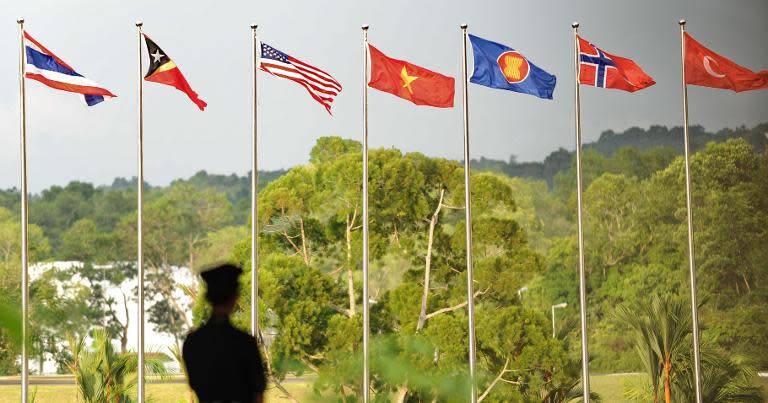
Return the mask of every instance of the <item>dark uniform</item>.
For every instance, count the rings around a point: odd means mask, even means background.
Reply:
[[[215,316],[200,328],[189,333],[183,345],[183,357],[187,370],[190,385],[201,402],[251,403],[266,390],[266,385],[263,364],[257,343],[254,337],[232,326],[227,317]]]

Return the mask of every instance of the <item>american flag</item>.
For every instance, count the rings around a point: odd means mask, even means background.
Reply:
[[[342,89],[341,84],[326,72],[290,56],[264,43],[261,43],[261,56],[259,64],[261,69],[275,76],[296,82],[304,87],[315,100],[323,105],[329,113],[334,97],[340,93]]]

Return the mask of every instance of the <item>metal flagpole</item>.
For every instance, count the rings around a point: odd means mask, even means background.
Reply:
[[[362,265],[363,277],[363,288],[362,292],[363,308],[363,399],[364,403],[368,403],[370,399],[370,382],[369,359],[370,348],[369,341],[370,328],[369,307],[369,252],[368,248],[369,242],[368,197],[368,93],[369,69],[368,25],[362,25],[363,37],[364,64],[363,125],[363,144],[362,167],[363,174],[362,181],[363,203],[362,211],[363,231],[363,261]]]
[[[463,22],[460,26],[462,32],[463,48],[462,81],[463,106],[464,144],[464,168],[465,202],[466,240],[467,278],[467,284],[469,340],[469,354],[470,390],[470,402],[477,403],[476,366],[476,348],[474,314],[473,265],[472,240],[471,200],[470,181],[469,127],[467,61],[467,24]]]
[[[28,275],[28,182],[27,178],[28,170],[26,126],[26,107],[25,74],[25,52],[24,29],[24,19],[20,17],[17,21],[19,29],[20,50],[19,57],[20,131],[21,163],[21,263],[22,321],[22,355],[21,362],[22,366],[21,379],[21,402],[28,402],[28,384],[29,380],[28,371],[28,325],[27,321],[29,308]]]
[[[138,164],[137,191],[137,258],[138,280],[138,377],[137,391],[138,399],[140,403],[144,402],[145,393],[144,388],[145,384],[144,347],[144,278],[143,255],[143,189],[144,175],[143,134],[144,130],[143,113],[143,73],[142,58],[141,54],[142,50],[142,28],[143,24],[140,20],[135,23],[137,30],[138,86]]]
[[[579,54],[578,29],[579,23],[575,21],[572,25],[574,36],[574,60],[575,82],[575,118],[576,152],[577,194],[578,213],[577,211],[578,233],[579,261],[579,286],[580,308],[581,334],[582,356],[582,368],[583,402],[589,403],[590,399],[589,376],[588,337],[587,331],[585,263],[583,233],[583,209],[582,202],[583,182],[581,152],[582,147],[580,113]]]
[[[699,338],[698,309],[697,301],[696,270],[694,256],[694,241],[692,207],[691,182],[689,156],[689,130],[688,107],[688,97],[685,73],[685,20],[679,20],[681,39],[681,56],[682,66],[681,71],[683,99],[684,143],[686,190],[686,200],[688,235],[688,243],[690,278],[693,343],[696,402],[701,403],[702,401],[701,390]]]
[[[258,209],[258,169],[257,160],[258,154],[257,131],[257,58],[258,51],[257,24],[251,23],[252,41],[252,156],[251,179],[251,215],[252,219],[251,226],[251,261],[252,265],[251,270],[251,331],[253,336],[260,340],[258,325],[258,219],[257,215]]]

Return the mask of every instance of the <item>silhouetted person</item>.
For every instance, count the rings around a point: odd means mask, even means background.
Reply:
[[[234,309],[239,293],[238,277],[242,274],[242,269],[232,265],[222,265],[201,273],[206,285],[206,299],[212,306],[212,314],[209,320],[199,328],[189,333],[184,343],[182,352],[187,371],[189,384],[196,394],[201,403],[216,402],[261,403],[266,386],[266,379],[263,365],[256,338],[236,328],[230,323],[229,318]]]

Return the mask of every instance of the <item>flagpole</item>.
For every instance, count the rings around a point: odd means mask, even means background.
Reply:
[[[470,395],[470,402],[477,403],[476,366],[476,348],[474,314],[474,288],[472,240],[471,196],[470,185],[470,172],[469,133],[468,93],[467,62],[467,31],[468,25],[464,23],[460,25],[462,32],[463,48],[462,81],[463,106],[464,150],[465,214],[467,274],[467,280],[469,351]]]
[[[582,356],[582,376],[583,402],[589,403],[590,399],[589,376],[588,337],[587,329],[585,264],[583,230],[583,207],[582,203],[583,195],[583,181],[581,156],[582,146],[580,112],[579,55],[578,31],[579,23],[575,21],[572,25],[574,36],[574,60],[575,82],[575,118],[576,152],[577,194],[577,208],[579,266],[579,288]]]
[[[138,379],[137,389],[138,402],[143,403],[145,397],[144,338],[144,278],[143,255],[143,193],[144,171],[144,148],[143,144],[144,136],[143,105],[143,70],[141,53],[142,51],[142,28],[143,24],[140,20],[135,23],[137,31],[138,93],[138,162],[137,189],[137,258],[138,280]]]
[[[258,325],[258,219],[257,215],[258,211],[258,167],[257,160],[258,154],[257,131],[257,51],[258,44],[257,31],[258,25],[254,23],[251,24],[252,40],[252,156],[251,179],[251,264],[251,331],[253,336],[260,340]]]
[[[368,95],[369,65],[368,32],[369,26],[366,24],[361,26],[363,33],[364,67],[363,100],[363,143],[362,168],[363,174],[362,181],[363,203],[362,211],[363,239],[363,261],[362,265],[363,283],[362,297],[363,303],[363,402],[368,403],[370,399],[370,377],[369,364],[370,342],[369,338],[370,330],[369,305],[369,232],[368,205]]]
[[[681,40],[681,70],[683,101],[684,141],[686,192],[687,225],[688,233],[689,268],[690,274],[691,300],[692,325],[694,360],[694,367],[696,402],[702,403],[701,388],[701,376],[699,342],[698,308],[697,299],[696,270],[694,256],[694,240],[692,206],[691,180],[689,156],[689,128],[688,105],[688,97],[685,73],[685,27],[686,21],[682,19],[679,21]]]
[[[19,64],[20,129],[21,163],[21,259],[22,266],[21,281],[22,303],[22,355],[21,362],[22,366],[21,379],[21,402],[28,402],[28,384],[29,380],[28,367],[28,312],[29,308],[28,275],[28,181],[27,177],[28,171],[27,139],[26,132],[26,111],[25,64],[24,18],[18,18],[19,36],[20,43]]]

